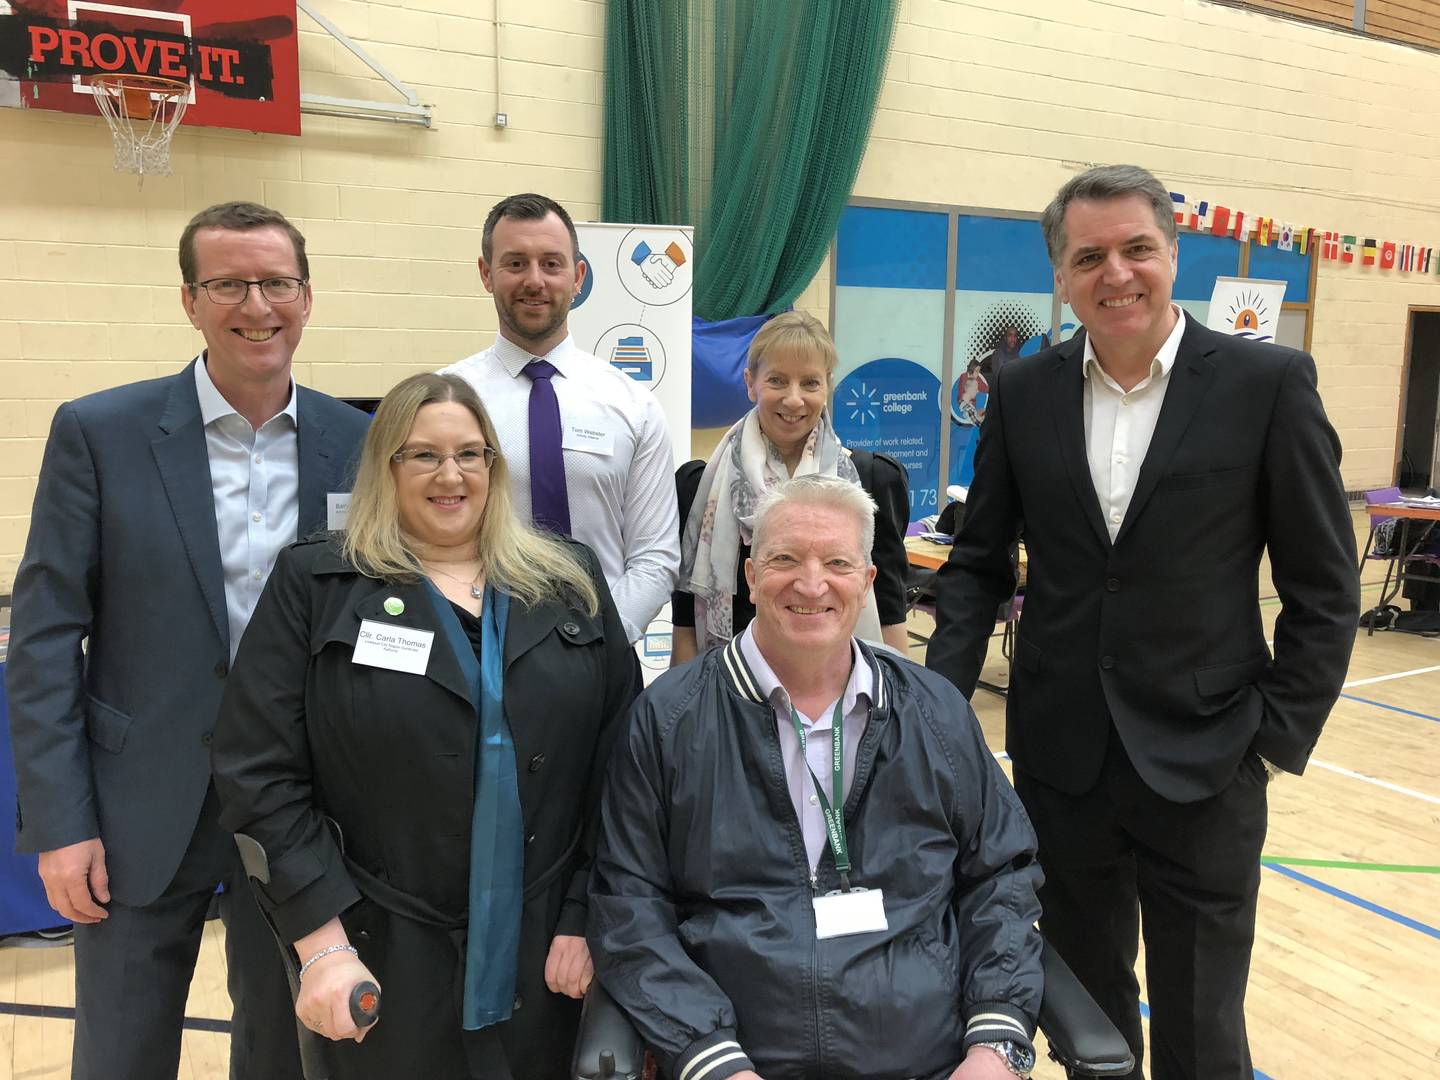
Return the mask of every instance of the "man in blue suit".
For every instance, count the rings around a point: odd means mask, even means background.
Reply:
[[[368,420],[348,405],[294,384],[290,367],[313,303],[304,238],[281,214],[251,202],[214,205],[193,218],[180,240],[181,303],[207,348],[178,374],[96,393],[62,405],[54,418],[40,474],[27,547],[16,578],[7,684],[18,788],[17,849],[37,853],[50,904],[75,926],[77,1024],[71,1075],[77,1080],[156,1080],[177,1075],[185,1003],[209,903],[222,882],[232,1026],[231,1080],[285,1080],[300,1077],[293,1016],[277,950],[254,905],[231,837],[221,831],[210,771],[210,738],[230,662],[279,549],[327,524],[327,494],[344,491]]]

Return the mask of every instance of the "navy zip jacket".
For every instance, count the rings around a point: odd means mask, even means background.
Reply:
[[[875,676],[875,692],[844,810],[854,884],[883,889],[888,930],[817,940],[812,898],[840,886],[829,845],[812,876],[799,823],[789,794],[773,708],[762,699],[736,639],[659,678],[636,702],[608,775],[590,897],[589,941],[598,976],[675,1080],[717,1080],[751,1068],[767,1079],[947,1077],[972,1043],[1007,1039],[1027,1045],[1042,994],[1034,833],[1016,796],[986,746],[973,711],[948,681],[904,659],[859,645]]]

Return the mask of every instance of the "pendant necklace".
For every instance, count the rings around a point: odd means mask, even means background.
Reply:
[[[425,564],[426,568],[468,588],[472,598],[477,599],[483,598],[483,586],[478,583],[483,574],[483,564],[471,581],[464,580],[428,564]]]

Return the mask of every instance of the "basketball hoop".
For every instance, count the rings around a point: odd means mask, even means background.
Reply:
[[[132,74],[105,74],[95,76],[89,81],[99,110],[111,130],[115,151],[114,170],[139,174],[142,182],[145,174],[171,175],[170,156],[171,140],[187,108],[191,89],[190,84],[184,81]]]

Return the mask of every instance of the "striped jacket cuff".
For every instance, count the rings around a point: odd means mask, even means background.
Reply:
[[[676,1060],[672,1074],[675,1080],[720,1080],[743,1071],[754,1071],[754,1066],[737,1041],[733,1030],[721,1029],[691,1044]]]
[[[967,1050],[971,1045],[983,1042],[1010,1041],[1033,1050],[1033,1026],[1022,1011],[1007,1003],[987,1002],[973,1005],[967,1016],[963,1045]]]

